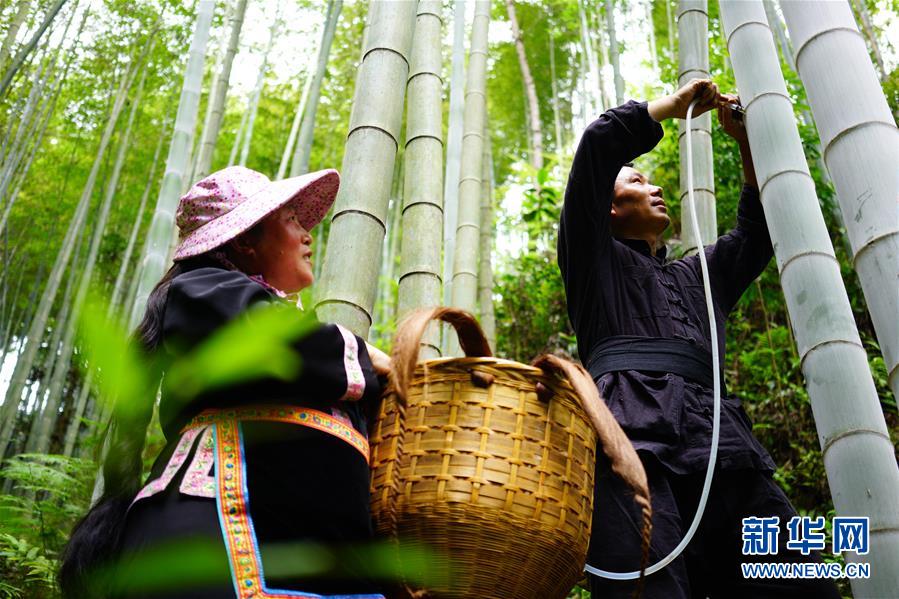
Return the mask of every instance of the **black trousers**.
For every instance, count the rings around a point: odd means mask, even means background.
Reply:
[[[821,562],[820,556],[814,553],[806,556],[785,547],[789,539],[786,524],[797,513],[783,492],[767,472],[755,470],[718,471],[715,475],[701,523],[691,543],[681,555],[665,569],[646,578],[643,598],[650,599],[720,598],[725,599],[768,599],[789,598],[840,599],[835,583],[828,579],[744,579],[740,564],[746,562]],[[640,544],[640,515],[629,489],[604,465],[598,468],[597,493],[588,563],[607,571],[633,571],[639,568]],[[653,509],[653,532],[649,564],[655,563],[665,556],[679,543],[692,521],[703,488],[704,473],[677,476],[661,466],[653,456],[640,454],[649,478]],[[742,556],[742,519],[750,516],[780,516],[777,555]],[[593,599],[631,597],[635,581],[612,581],[589,575]]]

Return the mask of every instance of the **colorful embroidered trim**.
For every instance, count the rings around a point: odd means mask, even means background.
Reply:
[[[340,325],[336,325],[344,340],[344,363],[347,379],[347,391],[341,400],[358,400],[363,396],[365,389],[365,378],[358,357],[359,348],[357,340],[354,334],[344,327]]]
[[[202,434],[192,460],[186,471],[179,489],[181,493],[198,497],[215,498],[215,477],[210,473],[215,457],[215,451],[212,427],[201,428]]]
[[[249,495],[246,483],[246,465],[240,423],[234,419],[218,421],[215,425],[217,504],[223,535],[228,552],[237,599],[283,599],[292,598],[315,599],[384,599],[382,594],[334,595],[325,596],[296,591],[268,589],[265,584],[261,558],[249,508]]]
[[[198,428],[190,430],[182,431],[181,437],[174,451],[161,475],[144,486],[128,507],[133,506],[136,501],[152,496],[164,490],[169,484],[184,463],[197,436],[202,432],[202,428]]]
[[[331,407],[331,416],[348,426],[352,427],[352,422],[348,414],[343,410],[337,407]]]
[[[235,420],[246,421],[270,421],[290,423],[309,427],[332,435],[348,443],[360,452],[368,464],[369,460],[369,443],[365,436],[353,428],[330,415],[320,411],[307,408],[284,406],[257,406],[228,409],[214,409],[206,410],[196,416],[185,426],[183,430],[197,428],[216,423]]]

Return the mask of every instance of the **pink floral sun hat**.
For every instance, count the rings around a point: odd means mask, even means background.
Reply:
[[[265,217],[289,202],[294,202],[300,224],[309,231],[323,219],[333,202],[339,186],[339,176],[336,170],[328,169],[273,182],[263,174],[241,166],[231,166],[216,172],[197,182],[180,200],[176,215],[176,221],[180,234],[179,244],[174,255],[175,262],[198,255],[219,247],[248,230]]]

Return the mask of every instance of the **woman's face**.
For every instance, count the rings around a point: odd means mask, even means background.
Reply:
[[[295,293],[311,285],[314,280],[311,259],[312,255],[311,246],[313,239],[309,232],[300,223],[291,202],[261,221],[262,233],[259,239],[253,245],[254,262],[255,270],[261,274],[270,285],[287,293]]]

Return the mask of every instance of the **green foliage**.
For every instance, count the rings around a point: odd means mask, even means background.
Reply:
[[[311,542],[269,544],[260,548],[266,567],[266,574],[274,578],[297,578],[314,576],[339,577],[342,572],[351,571],[378,580],[401,580],[410,585],[446,585],[447,581],[442,573],[436,573],[428,566],[436,560],[447,560],[443,556],[422,545],[384,542],[363,545],[329,546]],[[130,555],[128,562],[95,572],[94,578],[107,580],[113,588],[126,589],[129,594],[162,592],[175,588],[183,592],[201,586],[229,581],[231,574],[226,562],[221,559],[222,551],[220,542],[201,539],[191,539],[157,544]]]
[[[536,183],[525,190],[521,216],[528,240],[528,251],[535,251],[539,247],[548,248],[552,246],[558,227],[561,211],[561,189],[557,181],[550,181],[550,172],[548,168],[542,168],[536,175]]]
[[[151,393],[159,374],[158,368],[147,368],[145,358],[132,342],[123,321],[107,318],[107,306],[103,300],[95,297],[88,301],[82,313],[79,325],[79,345],[85,353],[88,367],[96,368],[98,375],[95,380],[101,398],[107,401],[118,398],[126,405],[133,405],[142,401]]]
[[[0,495],[0,597],[19,598],[48,598],[58,596],[55,580],[58,556],[74,523],[84,512],[89,502],[95,467],[91,461],[60,456],[36,454],[22,454],[6,461],[0,476],[13,484],[14,493]]]
[[[571,590],[566,599],[591,599],[591,593],[580,585],[577,585]]]
[[[528,239],[528,249],[517,256],[504,259],[498,264],[495,279],[497,338],[497,355],[528,363],[540,354],[560,352],[577,355],[573,331],[568,320],[564,291],[557,263],[555,240],[561,205],[560,201],[562,185],[559,180],[552,178],[551,171],[543,169],[535,176],[539,185],[525,188],[521,220],[509,218],[513,230],[524,230]]]
[[[38,546],[32,546],[27,539],[4,533],[0,535],[0,571],[3,575],[3,580],[0,584],[0,596],[12,598],[25,597],[35,597],[51,595],[55,594],[55,561],[47,557]]]
[[[516,2],[516,16],[524,38],[525,50],[537,92],[544,147],[561,154],[566,148],[555,148],[553,119],[549,37],[553,36],[555,50],[556,94],[555,99],[559,106],[563,145],[575,135],[572,124],[572,96],[582,75],[574,46],[580,40],[577,3],[563,0],[538,2]],[[496,180],[501,183],[514,172],[516,161],[525,162],[528,154],[527,104],[515,47],[511,40],[491,44],[488,60],[487,98]],[[507,21],[505,3],[498,2],[493,5],[491,20]]]

